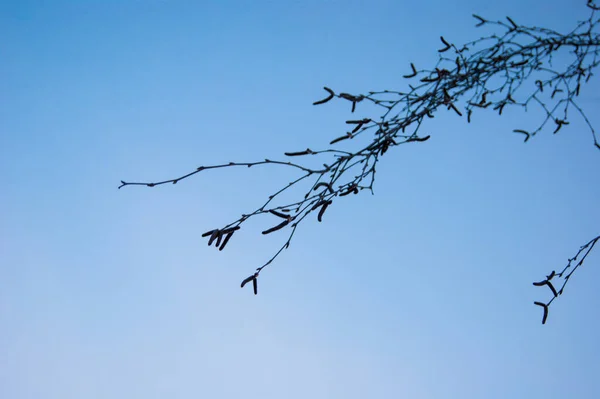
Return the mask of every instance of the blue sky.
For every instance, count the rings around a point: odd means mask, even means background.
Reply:
[[[375,191],[339,201],[326,212],[324,224],[309,219],[299,230],[289,250],[261,275],[258,297],[239,287],[239,282],[270,257],[286,236],[259,234],[272,219],[251,220],[220,254],[199,235],[255,209],[265,197],[298,175],[292,170],[274,167],[209,171],[174,186],[117,188],[120,180],[162,180],[214,163],[282,158],[284,151],[321,148],[344,131],[349,108],[341,102],[315,107],[310,104],[323,96],[322,86],[353,93],[387,89],[405,90],[409,64],[434,65],[441,35],[458,44],[479,37],[471,13],[498,19],[509,15],[519,22],[566,31],[589,14],[582,1],[505,0],[501,2],[461,1],[244,1],[240,2],[58,1],[0,1],[0,260],[0,398],[25,398],[283,398],[600,398],[599,254],[594,252],[553,307],[545,327],[533,300],[547,299],[547,293],[530,284],[562,265],[583,244],[600,233],[599,178],[600,155],[582,121],[576,118],[557,136],[547,131],[525,144],[511,129],[535,125],[540,114],[511,109],[502,117],[479,112],[470,125],[450,113],[442,113],[422,129],[433,137],[428,142],[394,148],[379,166]],[[593,78],[581,94],[581,104],[597,127],[598,83]]]

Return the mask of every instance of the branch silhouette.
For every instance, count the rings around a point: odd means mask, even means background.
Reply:
[[[359,94],[339,93],[325,86],[326,97],[312,103],[319,106],[335,100],[347,101],[353,114],[361,103],[371,103],[383,110],[379,120],[360,118],[346,120],[349,130],[330,141],[330,147],[322,150],[304,150],[284,153],[288,158],[319,157],[325,162],[317,169],[297,161],[263,160],[255,162],[231,162],[217,165],[201,166],[182,176],[158,182],[121,182],[120,188],[133,185],[152,187],[167,184],[174,184],[210,169],[270,165],[285,166],[301,172],[300,176],[269,196],[260,207],[221,228],[208,231],[202,237],[209,237],[208,245],[223,250],[234,234],[249,218],[264,215],[270,218],[262,235],[287,231],[287,238],[279,249],[250,276],[241,282],[242,287],[251,280],[256,294],[258,277],[290,244],[300,224],[312,214],[321,222],[327,209],[351,194],[356,195],[363,191],[373,192],[378,160],[392,148],[411,143],[421,143],[430,139],[430,135],[420,135],[424,123],[438,112],[450,110],[470,123],[474,111],[491,110],[501,115],[506,107],[540,107],[543,117],[538,126],[531,128],[516,127],[513,131],[527,142],[545,129],[557,133],[568,126],[573,112],[583,118],[590,132],[593,144],[600,150],[600,144],[595,130],[576,100],[584,84],[588,82],[599,63],[600,41],[597,12],[600,8],[591,0],[586,4],[591,12],[588,19],[577,24],[572,31],[562,34],[551,29],[521,25],[510,18],[494,21],[475,15],[476,27],[489,26],[500,32],[457,46],[442,35],[437,64],[431,69],[419,69],[410,62],[410,72],[402,77],[410,82],[406,91],[383,90]],[[551,287],[554,296],[548,303],[534,302],[544,309],[543,324],[547,318],[549,306],[563,291],[567,282],[599,240],[600,235],[584,245],[561,273],[552,272],[544,281],[534,284]],[[293,202],[277,203],[281,194],[302,183],[309,183],[304,196]],[[368,143],[349,151],[338,149],[338,142],[347,141],[358,142],[357,137],[364,137]],[[559,55],[570,59],[566,67],[555,69],[552,61]],[[551,282],[552,278],[564,280],[558,292]],[[587,252],[574,264],[583,251]]]

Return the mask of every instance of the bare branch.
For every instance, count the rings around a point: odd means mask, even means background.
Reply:
[[[242,287],[252,280],[256,295],[258,274],[288,248],[299,224],[312,213],[318,210],[317,219],[321,223],[325,211],[332,206],[334,197],[344,197],[367,190],[373,193],[377,163],[392,147],[414,142],[426,142],[431,135],[419,136],[423,123],[438,111],[451,110],[460,117],[467,113],[467,122],[471,122],[473,112],[491,110],[501,115],[506,107],[527,108],[532,105],[540,108],[543,117],[537,128],[515,128],[512,132],[524,135],[527,143],[549,124],[554,134],[569,126],[569,109],[574,108],[584,120],[591,133],[594,145],[600,150],[600,143],[593,127],[576,101],[584,84],[589,81],[600,62],[600,35],[597,30],[599,22],[596,11],[600,9],[593,1],[589,0],[586,6],[591,9],[590,17],[565,35],[550,29],[520,25],[510,18],[495,22],[473,14],[477,22],[476,27],[487,25],[498,28],[503,33],[486,36],[458,47],[439,36],[444,47],[438,50],[439,59],[433,68],[419,70],[410,62],[411,72],[403,77],[417,83],[406,91],[372,91],[365,94],[337,93],[328,87],[323,87],[329,96],[312,103],[319,106],[336,99],[350,101],[352,113],[357,109],[357,103],[366,102],[382,108],[381,119],[358,118],[345,121],[347,125],[353,125],[352,132],[338,132],[329,143],[331,147],[317,151],[309,150],[284,153],[290,157],[315,156],[324,158],[323,168],[312,168],[299,163],[271,160],[202,166],[191,172],[176,178],[155,182],[121,182],[120,188],[133,185],[153,187],[170,183],[175,184],[205,170],[240,166],[277,165],[289,167],[300,172],[300,176],[270,196],[263,205],[220,229],[212,229],[201,236],[209,237],[208,246],[213,244],[222,250],[242,224],[252,217],[265,214],[278,216],[280,223],[261,232],[268,234],[284,229],[289,231],[287,239],[275,254],[252,275],[242,282]],[[534,302],[544,308],[543,323],[547,320],[549,306],[563,291],[570,277],[581,265],[600,237],[600,235],[583,246],[560,273],[553,272],[535,286],[548,286],[553,295],[548,303]],[[302,183],[309,183],[304,196],[296,201],[276,204],[281,194]],[[559,53],[570,58],[570,63],[562,69],[554,70],[552,61]],[[553,278],[564,280],[559,290],[549,281]],[[341,150],[337,146],[354,144],[355,149]],[[586,252],[575,265],[581,253]]]
[[[552,292],[553,296],[547,303],[535,302],[536,305],[544,306],[544,311],[543,324],[545,323],[548,313],[549,308],[553,301],[559,296],[563,294],[564,288],[575,271],[581,266],[582,266],[585,260],[597,242],[600,241],[600,236],[597,236],[581,247],[574,257],[568,259],[567,265],[559,272],[553,271],[542,281],[533,283],[534,286],[548,286]],[[558,292],[550,281],[554,278],[558,279],[562,284]],[[583,253],[583,257],[579,258],[582,253]]]

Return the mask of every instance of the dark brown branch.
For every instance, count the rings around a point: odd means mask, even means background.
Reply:
[[[547,303],[535,302],[535,304],[544,307],[543,325],[545,323],[548,314],[549,308],[552,303],[558,296],[562,295],[565,287],[573,274],[583,263],[598,241],[600,241],[600,236],[597,236],[581,247],[574,257],[568,259],[567,264],[563,269],[563,270],[557,273],[553,270],[543,281],[533,283],[534,286],[548,286],[552,292],[553,296]],[[557,291],[554,286],[549,280],[558,279],[559,283],[562,282],[561,288]]]
[[[444,47],[439,50],[439,60],[433,68],[419,70],[411,63],[411,72],[403,78],[416,78],[406,91],[372,91],[365,94],[336,93],[326,86],[327,97],[312,104],[317,105],[326,103],[337,98],[351,102],[352,113],[363,100],[382,108],[381,119],[358,118],[346,121],[354,129],[330,141],[331,148],[315,151],[285,152],[286,157],[300,157],[310,155],[325,157],[323,167],[317,169],[297,163],[270,160],[203,166],[177,178],[155,182],[121,182],[120,188],[131,185],[153,187],[169,183],[175,184],[205,170],[239,166],[249,167],[266,164],[289,166],[302,174],[270,196],[263,205],[222,228],[210,230],[201,236],[209,238],[208,242],[223,250],[236,230],[249,219],[258,215],[271,214],[283,219],[281,223],[262,232],[268,234],[290,226],[288,238],[273,256],[241,284],[253,281],[255,294],[258,274],[288,248],[299,224],[310,214],[318,210],[317,220],[321,222],[324,212],[332,205],[334,197],[341,197],[367,190],[373,193],[377,164],[380,158],[392,148],[409,142],[425,142],[431,136],[419,137],[423,122],[433,117],[436,111],[451,110],[459,116],[463,115],[461,108],[467,111],[467,122],[471,122],[473,111],[482,112],[490,109],[501,114],[506,107],[526,108],[531,105],[539,106],[543,114],[543,119],[537,128],[516,129],[512,131],[524,135],[526,143],[550,124],[555,134],[569,125],[568,111],[574,109],[583,119],[591,132],[595,147],[600,148],[600,144],[593,126],[575,100],[600,63],[600,36],[597,31],[600,22],[594,12],[599,9],[592,0],[586,4],[592,10],[589,19],[580,23],[570,32],[564,34],[548,29],[519,25],[508,16],[505,21],[491,21],[474,14],[478,27],[484,24],[499,28],[504,33],[487,36],[457,47],[440,37]],[[547,319],[549,304],[562,294],[566,284],[573,273],[583,262],[598,240],[600,236],[587,243],[560,273],[551,273],[546,280],[536,284],[547,285],[555,296],[547,303],[535,302],[544,308],[543,324]],[[281,194],[303,182],[310,183],[303,197],[291,202],[277,204]],[[552,59],[560,51],[572,60],[564,69],[553,70]],[[557,292],[551,278],[564,280],[562,286]],[[336,144],[354,146],[354,150],[339,150]],[[360,140],[346,140],[366,136],[367,144]],[[586,251],[579,262],[575,263],[582,251]]]

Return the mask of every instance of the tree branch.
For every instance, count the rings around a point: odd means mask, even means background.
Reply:
[[[591,1],[587,1],[592,15],[565,35],[550,29],[520,25],[510,18],[494,22],[474,14],[478,26],[494,26],[500,33],[483,37],[458,47],[444,37],[440,37],[443,47],[438,50],[439,60],[432,69],[419,69],[411,62],[409,74],[403,76],[412,82],[406,91],[373,91],[363,94],[337,93],[329,87],[323,87],[328,96],[312,104],[320,105],[336,100],[349,101],[352,114],[360,103],[367,102],[382,108],[382,115],[378,120],[355,118],[345,122],[352,129],[332,139],[330,148],[314,151],[308,148],[304,151],[286,152],[285,156],[301,159],[306,156],[326,158],[322,168],[311,168],[299,162],[269,160],[204,166],[177,178],[156,182],[121,182],[120,187],[138,185],[152,187],[170,183],[175,184],[206,170],[239,166],[275,165],[287,166],[302,172],[300,176],[270,196],[262,206],[219,229],[214,229],[204,234],[221,251],[237,229],[251,217],[266,214],[277,217],[262,234],[273,234],[288,229],[288,238],[275,254],[241,285],[252,280],[256,291],[257,278],[262,270],[273,262],[289,245],[299,225],[313,212],[318,212],[317,221],[321,221],[326,210],[344,197],[367,190],[373,193],[377,163],[391,148],[406,144],[423,142],[429,139],[431,135],[419,136],[422,125],[440,111],[449,110],[470,122],[475,111],[491,110],[501,115],[506,107],[519,107],[526,110],[531,106],[539,106],[544,116],[539,125],[533,128],[516,127],[513,132],[523,135],[526,143],[548,126],[555,134],[568,127],[571,107],[583,118],[591,133],[594,145],[600,150],[600,144],[594,129],[582,110],[576,102],[584,84],[588,82],[599,63],[600,37],[597,28],[600,21],[595,14],[599,8]],[[563,271],[557,274],[553,272],[547,279],[539,284],[552,287],[551,278],[563,278],[564,282],[557,294],[547,303],[535,302],[544,308],[544,323],[551,303],[563,290],[572,273],[580,266],[598,240],[600,236],[584,245]],[[303,198],[289,203],[273,204],[279,195],[302,182],[310,182]],[[368,142],[351,151],[337,150],[338,143],[359,142],[364,136]],[[559,53],[570,58],[570,63],[561,70],[554,69],[553,60]],[[587,249],[580,261],[566,274],[574,260]]]

